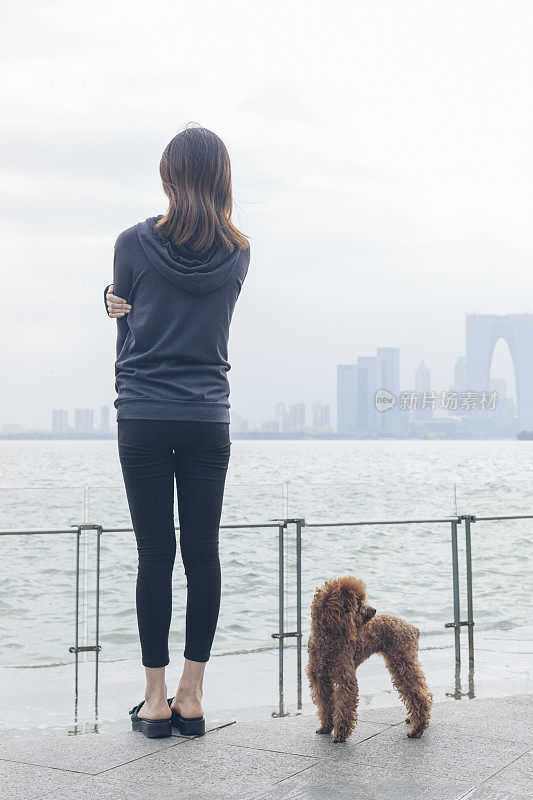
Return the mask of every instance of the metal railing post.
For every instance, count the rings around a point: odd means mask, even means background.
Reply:
[[[76,586],[75,609],[75,688],[74,711],[74,722],[77,723],[79,692],[79,597],[80,575],[80,543],[82,526],[77,526],[76,537]]]
[[[278,646],[278,662],[279,674],[278,678],[279,698],[279,716],[283,718],[285,711],[284,707],[283,684],[283,667],[284,627],[283,617],[285,612],[285,595],[283,587],[283,583],[285,576],[285,523],[278,528],[278,631],[279,635]]]
[[[474,629],[473,606],[473,592],[472,569],[471,534],[471,523],[476,521],[475,516],[469,515],[464,515],[465,529],[466,572],[467,592],[467,620],[468,634],[469,664],[471,669],[474,664]]]
[[[474,633],[473,600],[472,557],[471,538],[471,524],[477,520],[474,515],[461,515],[451,523],[452,531],[452,560],[453,582],[454,612],[454,623],[446,623],[445,627],[454,627],[456,675],[455,682],[455,692],[453,696],[457,699],[462,696],[461,687],[461,660],[460,637],[461,627],[466,626],[468,630],[469,672],[469,697],[474,697],[474,682],[473,678],[474,660]],[[466,567],[467,601],[467,621],[461,620],[460,609],[459,574],[459,566],[457,532],[457,527],[463,520],[465,524],[465,545]]]
[[[305,519],[301,518],[281,520],[278,530],[278,632],[272,634],[272,638],[278,639],[279,655],[279,708],[277,712],[273,712],[272,716],[282,717],[290,714],[285,710],[284,699],[284,638],[296,637],[297,643],[297,711],[301,711],[302,705],[302,616],[301,593],[302,584],[301,567],[301,530],[305,523]],[[284,627],[285,601],[285,567],[284,563],[285,553],[285,542],[284,535],[288,525],[293,523],[296,527],[296,631],[285,631]]]
[[[103,531],[103,526],[87,523],[70,526],[76,529],[76,589],[75,612],[75,645],[69,648],[69,652],[75,654],[75,697],[74,722],[76,726],[74,732],[77,732],[79,700],[79,652],[95,652],[95,730],[98,722],[98,677],[99,655],[101,648],[99,641],[100,590],[101,535]],[[95,625],[95,645],[80,645],[79,628],[80,582],[80,549],[81,533],[88,530],[95,530],[97,534],[96,555],[96,582],[95,591],[96,601],[95,614],[96,618]]]
[[[296,612],[297,616],[297,629],[296,633],[297,641],[297,711],[302,711],[302,595],[302,542],[301,531],[303,526],[305,526],[305,519],[296,519],[296,578],[297,608]]]
[[[454,618],[454,623],[447,623],[445,627],[454,627],[455,653],[455,660],[456,666],[460,666],[461,660],[460,637],[461,624],[460,613],[459,569],[458,549],[457,526],[461,520],[451,521],[452,566],[453,588]]]
[[[279,706],[277,712],[272,712],[272,716],[277,716],[281,717],[285,715],[284,710],[284,640],[285,636],[284,625],[284,533],[286,525],[286,521],[282,520],[278,526],[278,632],[272,634],[272,638],[278,639],[278,674]]]
[[[95,623],[95,723],[98,724],[98,710],[99,688],[99,651],[100,653],[99,636],[100,608],[100,577],[101,555],[101,538],[103,529],[101,525],[96,526],[97,536],[96,561],[96,603],[95,614],[96,618]]]
[[[279,526],[278,531],[278,590],[279,594],[278,601],[279,656],[279,717],[284,716],[284,619],[284,540],[285,524]]]

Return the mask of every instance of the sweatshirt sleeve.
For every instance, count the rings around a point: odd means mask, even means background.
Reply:
[[[119,236],[116,241],[114,249],[113,272],[113,294],[123,299],[128,301],[133,282],[133,261],[130,253],[129,253],[127,232],[123,232]],[[116,318],[117,326],[117,334],[116,353],[118,358],[124,344],[128,331],[128,315]]]
[[[112,284],[110,284],[106,286],[104,290],[104,306],[107,314],[109,317],[109,312],[107,306],[106,296],[109,289]]]

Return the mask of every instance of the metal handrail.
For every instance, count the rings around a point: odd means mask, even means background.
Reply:
[[[518,519],[533,519],[533,514],[525,515],[514,515],[485,516],[473,515],[450,515],[445,517],[418,519],[388,520],[328,521],[308,522],[303,518],[304,522],[302,527],[343,527],[381,525],[401,525],[414,524],[459,522],[467,516],[473,521],[500,521]],[[45,530],[41,529],[24,530],[12,529],[0,531],[0,535],[32,535],[63,534],[75,532],[75,528]],[[280,519],[265,523],[230,523],[220,524],[219,528],[275,528],[279,526]],[[115,528],[102,526],[102,532],[108,533],[121,532],[133,532],[133,527],[119,527]],[[175,525],[175,530],[180,530],[179,525]],[[285,522],[293,522],[290,518]]]
[[[472,674],[474,662],[474,624],[472,571],[471,525],[477,522],[533,519],[533,514],[486,516],[462,514],[441,517],[417,519],[326,521],[307,522],[304,517],[278,519],[257,523],[225,523],[218,526],[225,529],[278,529],[278,631],[271,636],[278,640],[279,660],[279,710],[273,715],[285,717],[284,696],[284,639],[292,637],[296,638],[297,656],[297,712],[302,709],[302,528],[382,526],[428,524],[449,524],[451,529],[454,622],[445,623],[445,628],[453,628],[455,641],[456,687],[460,685],[461,648],[460,643],[461,627],[468,627],[469,666]],[[90,650],[95,652],[95,712],[97,720],[98,699],[99,609],[100,541],[102,533],[132,533],[133,527],[109,527],[88,523],[81,523],[68,529],[36,530],[0,530],[0,536],[27,535],[77,534],[76,563],[76,644],[70,651],[75,653],[75,719],[77,719],[78,675],[78,654],[82,651]],[[94,530],[97,534],[97,600],[96,641],[95,645],[79,647],[79,558],[80,534],[82,530]],[[294,526],[296,535],[296,631],[284,631],[285,592],[284,579],[285,537],[289,531],[289,526]],[[461,620],[460,604],[458,536],[457,527],[464,523],[465,529],[466,578],[467,594],[467,620]],[[179,532],[179,525],[175,525],[175,530]]]
[[[533,515],[518,515],[496,516],[480,516],[476,515],[473,519],[476,521],[486,521],[499,520],[522,519],[532,519]]]
[[[306,520],[305,527],[312,527],[355,526],[378,525],[416,524],[429,523],[438,523],[449,522],[458,518],[457,515],[451,515],[447,517],[440,518],[405,520],[384,520],[337,522],[322,522],[308,523]]]
[[[61,529],[43,530],[39,529],[27,530],[10,530],[0,531],[0,535],[37,535],[74,533],[73,528]],[[279,522],[270,522],[268,523],[250,523],[220,524],[218,528],[278,528]],[[132,527],[107,528],[102,526],[102,532],[108,533],[119,532],[134,532]],[[175,525],[175,531],[180,530],[179,525]]]
[[[533,519],[533,514],[531,515],[513,515],[486,517],[475,515],[451,515],[447,517],[440,518],[422,519],[366,521],[346,522],[317,522],[313,523],[305,522],[305,527],[359,526],[372,525],[420,524],[425,523],[441,523],[446,522],[459,521],[466,516],[471,516],[472,520],[479,521],[521,519]]]

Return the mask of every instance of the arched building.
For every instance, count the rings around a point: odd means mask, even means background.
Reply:
[[[501,316],[490,314],[477,314],[467,315],[467,329],[466,344],[467,348],[466,367],[467,390],[476,392],[488,390],[492,358],[496,344],[501,337],[508,345],[514,369],[516,387],[519,424],[519,430],[533,430],[533,314],[526,313]],[[478,422],[482,425],[482,411],[476,414]]]

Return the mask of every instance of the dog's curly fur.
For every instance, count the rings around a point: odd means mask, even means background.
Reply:
[[[365,582],[350,575],[340,578],[332,579],[316,590],[311,606],[311,631],[308,643],[309,660],[306,669],[312,696],[321,725],[316,733],[334,733],[334,742],[344,742],[352,733],[357,720],[358,686],[356,675],[357,667],[373,653],[380,653],[384,659],[393,683],[407,708],[411,727],[407,737],[419,738],[428,726],[433,699],[418,658],[419,629],[401,618],[386,614],[376,614],[376,610],[367,604]]]

